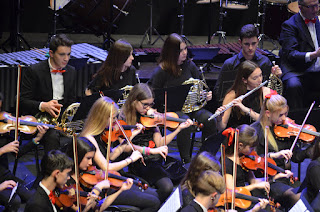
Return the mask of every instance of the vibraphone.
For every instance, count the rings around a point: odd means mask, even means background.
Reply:
[[[30,65],[35,64],[43,60],[49,59],[46,55],[49,50],[48,48],[44,48],[40,49],[36,49],[18,52],[0,54],[0,92],[3,93],[4,97],[2,108],[2,110],[11,112],[9,111],[14,108],[16,92],[17,72],[17,65],[21,64],[22,68],[22,76],[24,72]],[[86,43],[76,44],[72,46],[71,57],[70,61],[80,59],[84,59],[87,61],[81,69],[77,69],[76,88],[76,92],[78,100],[84,96],[84,91],[86,87],[91,80],[93,75],[98,69],[107,56],[108,52],[95,46]]]
[[[218,55],[215,59],[217,58],[217,61],[214,62],[222,63],[225,61],[224,60],[234,55],[234,54],[238,54],[241,50],[241,46],[240,43],[227,43],[225,44],[214,44],[198,45],[188,46],[188,48],[206,48],[219,47],[220,49]],[[137,48],[135,49],[134,50],[136,55],[144,57],[145,56],[156,57],[160,56],[161,48]],[[276,57],[277,59],[277,56],[267,51],[257,48],[257,52],[260,54],[267,56],[271,60],[275,60]]]
[[[50,52],[48,48],[37,49],[35,48],[31,50],[17,52],[0,54],[0,67],[7,67],[20,65],[25,66],[29,66],[37,63],[40,61],[48,59],[47,53]],[[101,63],[106,59],[107,55],[107,51],[92,45],[85,43],[77,44],[72,46],[71,59],[81,59],[83,58],[88,59],[86,63]]]

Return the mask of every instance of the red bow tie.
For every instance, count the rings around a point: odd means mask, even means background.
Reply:
[[[316,19],[314,18],[312,19],[305,19],[305,24],[307,24],[311,22],[314,23],[316,23]]]
[[[66,72],[66,70],[52,70],[51,73],[62,73]]]
[[[49,195],[49,198],[53,205],[55,204],[55,196],[52,190]]]

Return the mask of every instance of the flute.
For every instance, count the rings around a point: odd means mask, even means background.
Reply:
[[[257,87],[243,95],[242,95],[235,99],[239,99],[242,100],[253,93],[257,90],[259,89],[266,84],[267,84],[268,81],[266,79],[266,81],[262,83]],[[232,107],[233,106],[233,102],[231,102],[225,105],[226,108],[223,110],[218,112],[217,110],[213,115],[208,118],[209,122],[210,121],[220,115],[228,109]]]

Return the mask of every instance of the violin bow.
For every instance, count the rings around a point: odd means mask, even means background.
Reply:
[[[227,183],[226,176],[226,169],[225,156],[226,158],[225,151],[225,147],[222,143],[220,148],[221,154],[221,166],[222,172],[224,179],[225,183]],[[228,196],[228,189],[227,189],[226,189],[224,197],[225,203],[225,211],[228,211],[229,207],[228,209],[228,200],[227,202]],[[226,187],[227,188],[227,184]]]
[[[107,152],[106,157],[107,163],[107,167],[105,171],[105,180],[109,179],[108,178],[108,174],[110,158],[111,139],[112,132],[113,128],[113,114],[114,102],[112,102],[112,106],[110,111],[109,124],[108,140],[107,145]]]
[[[21,75],[21,69],[22,69],[21,65],[18,65],[18,69],[17,84],[16,103],[16,115],[15,132],[15,136],[14,138],[16,142],[19,138],[19,113],[20,97],[20,93]],[[16,171],[18,163],[18,154],[17,152],[15,159],[15,161],[13,171],[13,175],[15,176]]]
[[[166,137],[167,122],[167,115],[166,117],[167,111],[167,91],[165,91],[165,104],[164,119],[164,143],[165,147],[167,144],[166,140],[167,136]]]
[[[127,136],[123,128],[119,122],[117,118],[115,118],[115,122],[121,131],[126,140],[130,147],[131,147],[132,151],[135,151],[135,147],[134,149],[133,144],[129,137]],[[141,158],[141,161],[144,166],[146,166],[146,165],[143,158]]]
[[[73,134],[73,147],[74,163],[75,168],[76,188],[77,204],[78,211],[81,212],[80,200],[79,183],[79,176],[78,161],[78,157],[77,152],[78,154],[77,147],[77,141],[76,136],[77,135]]]
[[[264,159],[265,165],[264,170],[265,168],[264,173],[264,177],[266,183],[268,179],[268,163],[267,159],[268,153],[268,131],[269,127],[267,125],[265,128],[265,155]]]
[[[302,124],[296,137],[290,149],[290,151],[293,151],[294,148],[300,135],[305,124],[307,119],[309,116],[315,104],[315,102],[314,100],[310,107],[306,115]],[[289,160],[286,160],[286,162],[287,164]]]
[[[239,142],[238,141],[239,130],[236,127],[235,131],[234,140],[234,153],[233,170],[233,183],[232,196],[231,209],[234,210],[235,210],[235,194],[236,186],[237,170],[237,163]]]

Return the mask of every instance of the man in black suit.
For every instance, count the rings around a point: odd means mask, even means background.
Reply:
[[[54,200],[52,200],[53,190],[57,187],[62,188],[70,177],[70,173],[72,169],[73,163],[72,159],[67,156],[63,153],[58,150],[53,150],[46,154],[45,154],[41,162],[41,169],[43,176],[43,178],[39,185],[35,194],[27,203],[25,208],[25,212],[33,212],[37,211],[38,212],[42,211],[47,212],[55,212],[59,210],[54,207]]]
[[[319,4],[318,0],[298,0],[300,11],[289,19],[283,23],[279,41],[282,46],[279,54],[281,58],[281,68],[283,72],[282,79],[284,83],[284,95],[286,98],[291,109],[301,108],[309,105],[309,104],[314,96],[310,98],[310,94],[314,94],[318,92],[317,96],[319,97],[320,87],[319,78],[320,80],[320,50],[319,46],[320,36],[320,24],[318,18]]]
[[[70,58],[72,41],[63,34],[56,35],[51,38],[49,46],[49,59],[32,66],[25,73],[22,81],[21,94],[21,113],[24,114],[34,115],[40,112],[45,112],[51,115],[52,117],[57,118],[62,108],[65,108],[75,101],[76,97],[75,88],[75,77],[76,73],[74,67],[67,65]],[[60,146],[60,141],[59,136],[56,130],[50,129],[43,138],[41,142],[45,145],[45,153],[53,149],[58,149]]]

